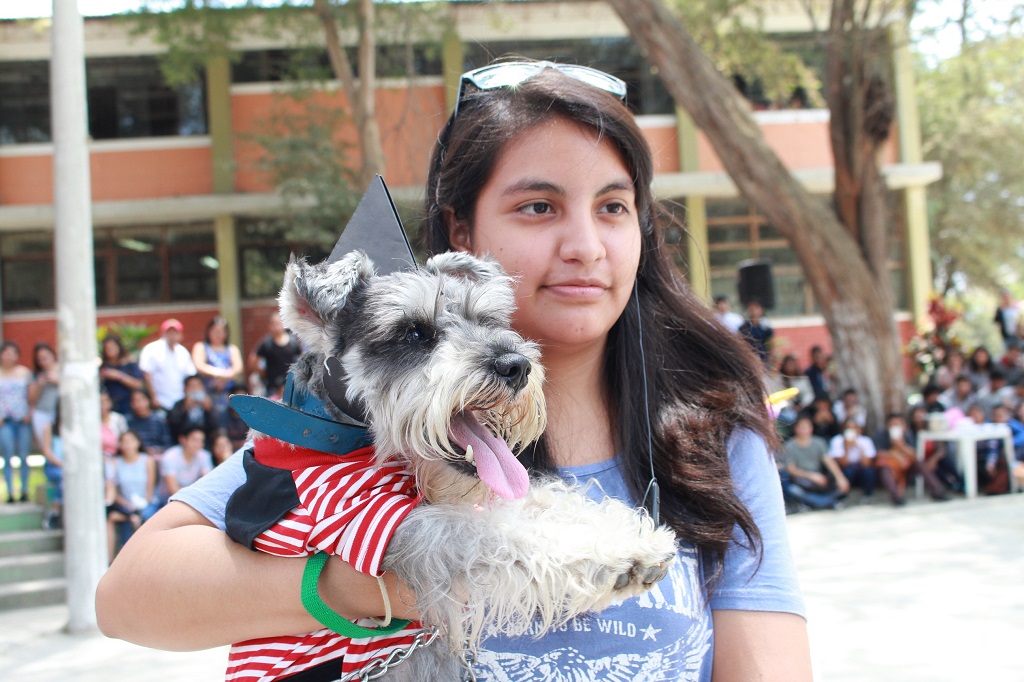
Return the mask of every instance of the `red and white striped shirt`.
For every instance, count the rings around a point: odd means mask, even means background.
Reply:
[[[335,554],[361,572],[378,577],[383,555],[396,528],[421,499],[411,473],[398,466],[376,466],[373,447],[368,447],[340,456],[291,445],[272,438],[259,438],[254,445],[254,456],[260,464],[292,471],[300,503],[276,524],[259,535],[253,543],[255,549],[279,556],[307,556],[321,551]],[[297,673],[328,661],[340,659],[339,676],[360,669],[373,658],[384,657],[393,649],[408,646],[421,628],[415,621],[397,633],[362,639],[349,639],[326,628],[302,635],[256,639],[232,645],[225,679],[266,682]],[[366,627],[374,627],[369,619],[356,622]]]

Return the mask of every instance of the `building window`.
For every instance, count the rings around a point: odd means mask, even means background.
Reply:
[[[628,37],[604,37],[589,39],[495,41],[484,44],[472,42],[466,42],[464,70],[485,66],[495,58],[505,55],[517,55],[529,58],[585,65],[611,73],[627,82],[627,98],[631,109],[639,114],[674,114],[675,107],[672,99],[647,59],[643,57],[635,41]]]
[[[270,49],[243,52],[232,68],[232,83],[244,83],[278,82],[292,80],[330,80],[335,78],[326,50],[321,47],[298,49]],[[377,74],[379,78],[404,78],[416,76],[439,76],[443,72],[440,51],[436,45],[425,44],[421,45],[389,44],[378,45],[376,58]],[[350,64],[358,78],[358,61],[355,48],[350,46],[347,50]]]
[[[156,58],[143,56],[86,59],[86,73],[89,133],[93,140],[169,136],[203,135],[207,133],[205,91],[202,82],[171,89],[164,82]],[[51,141],[50,120],[50,83],[49,64],[45,61],[0,62],[0,144],[43,143]]]
[[[281,289],[285,268],[292,253],[312,263],[321,262],[329,256],[331,247],[295,241],[288,237],[286,227],[278,222],[252,219],[238,221],[238,242],[242,297],[246,299],[275,298]]]
[[[795,316],[816,314],[820,312],[796,255],[784,237],[760,215],[740,199],[714,200],[707,201],[708,244],[712,295],[726,295],[737,304],[738,264],[745,259],[762,259],[771,262],[776,304],[771,314],[778,316]],[[890,259],[888,264],[894,302],[899,309],[906,309],[905,263],[903,244],[903,223],[898,201],[891,201]],[[891,200],[897,196],[890,193]]]
[[[96,304],[101,307],[199,301],[215,301],[217,297],[217,263],[212,224],[180,226],[155,226],[132,228],[101,228],[94,231],[94,264]],[[34,232],[3,235],[0,239],[0,251],[2,274],[2,308],[6,312],[54,309],[55,305],[54,258],[52,232]]]

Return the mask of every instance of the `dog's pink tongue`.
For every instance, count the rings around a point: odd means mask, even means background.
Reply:
[[[453,420],[451,426],[451,434],[454,441],[465,450],[471,445],[478,476],[495,494],[506,499],[518,499],[526,494],[529,485],[528,472],[513,454],[505,441],[493,435],[469,412],[458,414]]]

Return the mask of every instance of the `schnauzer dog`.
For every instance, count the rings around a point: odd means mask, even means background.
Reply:
[[[342,675],[411,643],[417,632],[439,631],[441,640],[385,671],[387,680],[462,680],[481,638],[491,633],[539,635],[579,615],[643,593],[664,576],[676,552],[675,535],[654,523],[646,513],[612,500],[596,502],[563,481],[550,478],[531,479],[512,451],[540,438],[546,424],[539,348],[510,329],[510,314],[514,307],[512,281],[495,262],[460,253],[438,254],[417,270],[376,276],[370,258],[357,250],[332,263],[313,265],[294,259],[289,263],[279,301],[282,321],[303,342],[306,352],[291,369],[296,390],[318,399],[330,420],[351,424],[354,412],[368,427],[373,447],[329,457],[290,444],[279,445],[279,456],[264,456],[264,464],[292,470],[298,504],[243,539],[253,548],[285,555],[337,554],[371,576],[391,570],[411,592],[391,597],[413,600],[420,620],[393,634],[342,641],[332,630],[234,645],[234,671],[260,669],[269,681],[343,656]],[[373,481],[355,494],[336,489],[366,478]],[[275,439],[256,433],[256,461],[262,444]],[[255,463],[249,458],[245,466],[252,485]],[[373,501],[382,490],[392,495],[381,505]],[[252,501],[263,505],[267,497],[257,489]]]

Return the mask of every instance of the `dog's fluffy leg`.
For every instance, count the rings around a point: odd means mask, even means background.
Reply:
[[[395,572],[414,592],[416,604],[426,625],[439,625],[452,651],[475,650],[481,637],[493,629],[511,635],[538,635],[582,613],[603,609],[614,601],[641,594],[664,576],[676,552],[675,535],[665,528],[657,528],[645,513],[612,500],[597,504],[558,480],[533,484],[524,500],[498,503],[486,508],[463,505],[422,505],[411,512],[396,531],[384,560],[384,567]]]

